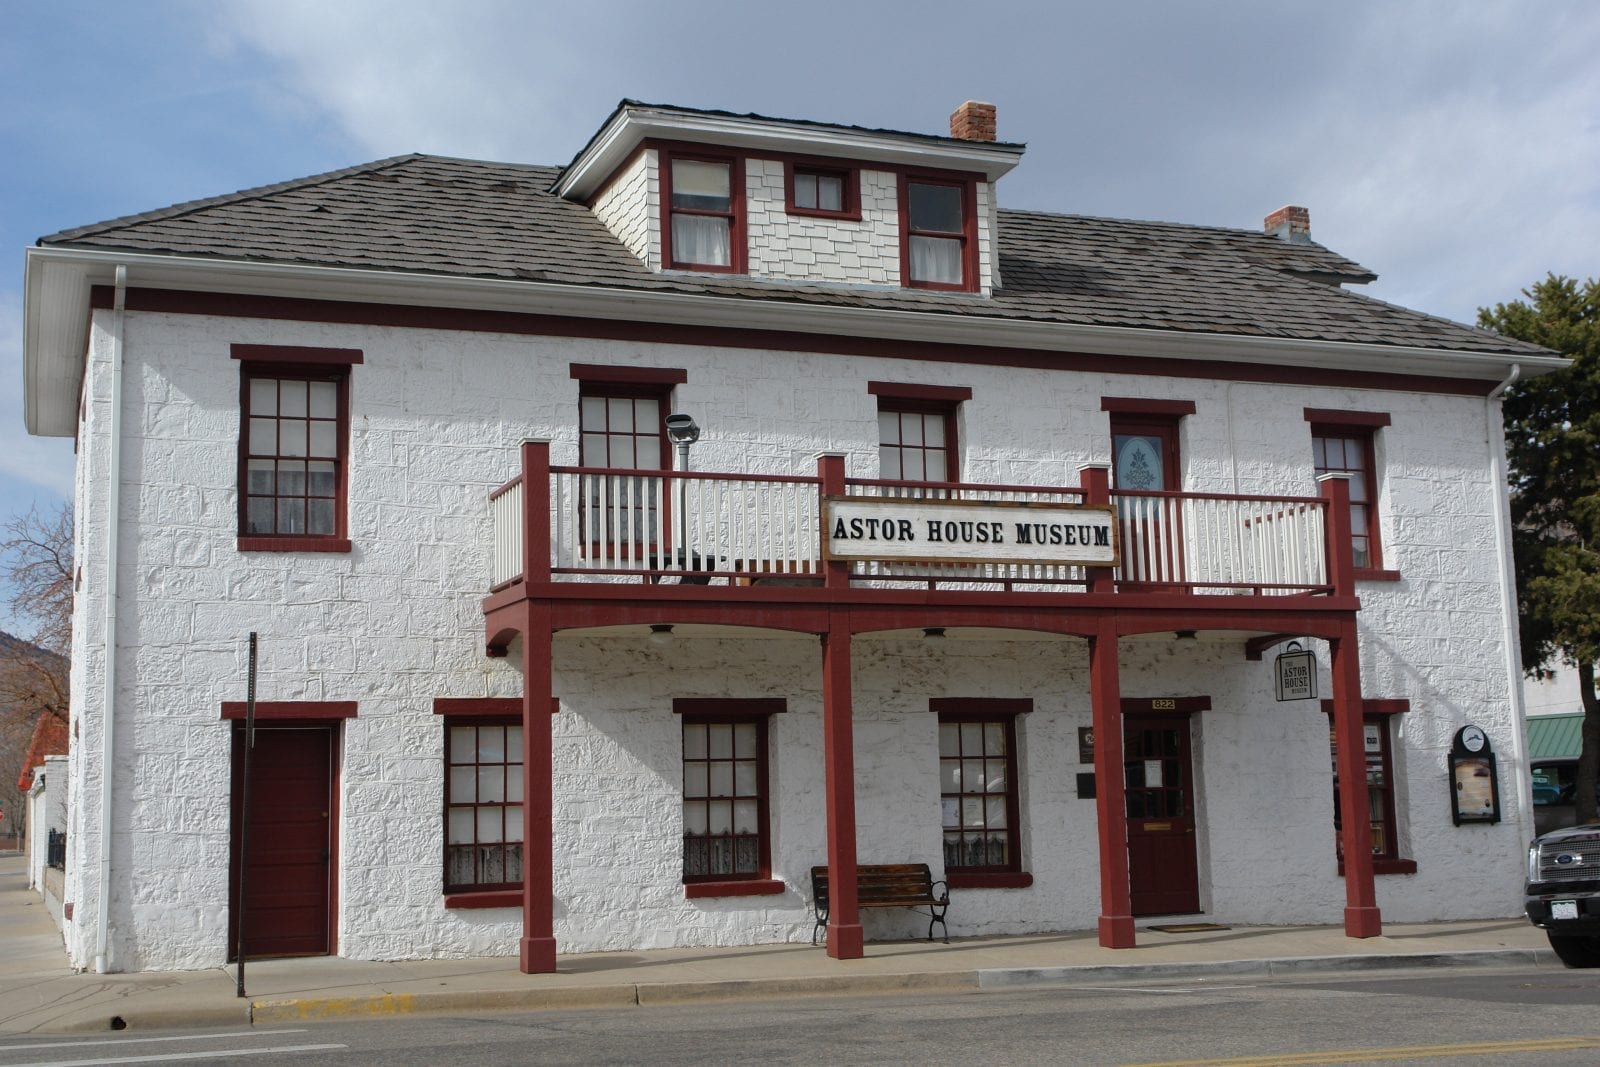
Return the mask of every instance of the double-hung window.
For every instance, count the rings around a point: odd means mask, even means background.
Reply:
[[[232,356],[241,362],[238,547],[242,550],[348,551],[346,491],[348,478],[349,395],[350,365],[361,362],[361,353],[353,350],[250,345],[233,345]]]
[[[966,387],[934,386],[875,381],[868,383],[869,392],[878,397],[880,478],[887,480],[914,482],[953,482],[959,480],[958,413],[960,403],[972,398],[972,390]]]
[[[1311,424],[1314,470],[1317,475],[1340,473],[1349,475],[1351,537],[1354,565],[1360,577],[1396,577],[1383,569],[1377,506],[1376,434],[1380,428],[1389,425],[1389,416],[1385,413],[1306,409],[1305,416]]]
[[[675,699],[674,710],[681,719],[683,882],[691,888],[716,883],[763,882],[770,881],[771,853],[768,778],[768,724],[772,714],[784,710],[782,699]]]
[[[1405,700],[1363,700],[1363,754],[1365,766],[1365,785],[1368,795],[1371,847],[1375,873],[1414,873],[1416,862],[1401,858],[1399,847],[1395,774],[1392,749],[1391,720],[1410,707]],[[1338,768],[1337,739],[1330,723],[1330,756],[1333,768],[1334,822],[1336,849],[1342,871],[1343,859],[1342,810],[1340,806],[1341,783]],[[1323,701],[1323,710],[1332,718],[1332,701]]]
[[[796,162],[786,163],[787,183],[787,214],[860,220],[861,216],[859,201],[859,170]]]
[[[698,157],[669,153],[664,165],[668,260],[669,267],[697,270],[737,272],[744,270],[743,191],[740,162],[737,158]]]
[[[518,718],[506,716],[447,720],[445,752],[445,893],[516,889],[523,880],[523,728]]]
[[[969,181],[906,176],[902,181],[901,203],[903,256],[902,265],[907,284],[913,287],[975,289],[976,248],[973,184]]]
[[[939,781],[944,862],[947,879],[954,885],[1023,886],[1032,882],[1022,871],[1016,722],[1019,714],[1032,709],[1030,700],[983,698],[934,698],[929,707],[939,715]]]
[[[661,386],[584,382],[580,391],[580,466],[649,473],[671,467],[664,423],[669,398]],[[645,475],[594,475],[586,477],[583,487],[584,541],[592,546],[646,546],[656,542],[660,526],[658,480]]]

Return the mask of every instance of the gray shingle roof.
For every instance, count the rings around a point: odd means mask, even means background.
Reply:
[[[414,154],[71,229],[39,239],[41,245],[668,291],[855,307],[909,310],[991,318],[1517,354],[1544,353],[1538,347],[1367,298],[1326,282],[1372,280],[1368,270],[1313,243],[1291,243],[1256,231],[1003,210],[998,213],[1001,287],[990,297],[919,290],[796,284],[737,277],[650,273],[585,207],[549,193],[560,168],[463,160]]]

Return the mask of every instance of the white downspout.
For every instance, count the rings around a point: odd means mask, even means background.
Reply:
[[[1511,757],[1508,776],[1514,783],[1518,814],[1517,823],[1524,838],[1532,839],[1531,813],[1524,801],[1531,796],[1524,730],[1525,715],[1514,561],[1512,556],[1508,477],[1506,469],[1503,417],[1499,402],[1505,391],[1520,378],[1520,364],[1512,364],[1508,376],[1489,393],[1486,402],[1486,436],[1490,453],[1491,488],[1496,493],[1495,544],[1500,563],[1502,592],[1502,625],[1509,699],[1516,727],[1510,740]]]
[[[127,268],[119,264],[115,270],[115,293],[112,320],[107,513],[104,636],[104,673],[101,747],[101,792],[95,966],[96,973],[108,973],[109,918],[111,887],[112,825],[114,806],[115,740],[119,522],[120,500],[121,405]]]

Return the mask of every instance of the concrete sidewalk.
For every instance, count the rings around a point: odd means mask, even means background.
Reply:
[[[1030,985],[1434,966],[1555,964],[1542,932],[1519,920],[1387,925],[1384,937],[1352,941],[1336,927],[1244,928],[1168,934],[1141,928],[1137,949],[1116,951],[1100,948],[1093,932],[957,940],[951,943],[870,942],[864,960],[836,962],[808,944],[719,949],[680,949],[562,956],[555,975],[522,975],[511,957],[367,963],[327,957],[247,963],[247,999],[236,998],[233,968],[123,975],[74,974],[67,964],[61,939],[37,895],[28,891],[20,857],[0,857],[0,1032],[57,1032],[280,1023],[410,1013],[657,1005],[714,999],[997,989]]]

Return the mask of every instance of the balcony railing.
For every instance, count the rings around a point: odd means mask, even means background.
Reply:
[[[548,484],[549,567],[552,580],[671,582],[682,584],[814,583],[822,576],[820,525],[823,490],[821,477],[549,467]],[[1328,502],[1327,498],[1112,491],[1121,562],[1112,575],[1118,588],[1268,595],[1330,592],[1327,555]],[[867,560],[849,564],[852,585],[1063,589],[1086,586],[1089,571],[1082,566],[1006,563],[926,564]],[[1077,504],[1086,501],[1083,488],[846,479],[846,497],[918,498],[1012,503]],[[518,477],[490,494],[494,536],[493,585],[498,589],[522,578],[524,551],[523,513],[539,503],[524,500],[524,479]]]

